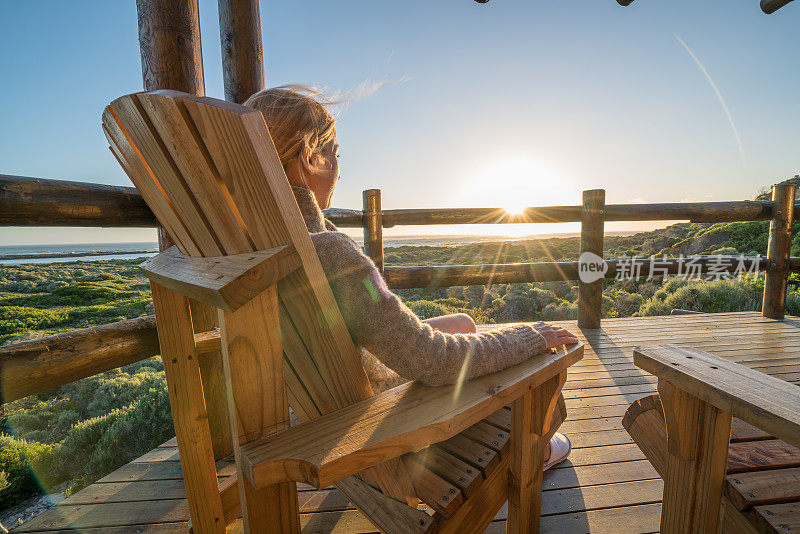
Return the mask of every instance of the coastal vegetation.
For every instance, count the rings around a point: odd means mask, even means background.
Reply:
[[[73,492],[174,436],[163,368],[159,357],[154,357],[7,404],[0,415],[0,510],[43,490]],[[85,261],[45,264],[0,265],[0,344],[136,317],[153,313],[148,283],[136,266],[141,259]],[[398,290],[398,294],[422,319],[455,312],[468,313],[479,323],[574,319],[577,315],[578,282],[557,282],[501,284],[482,286]],[[762,276],[751,275],[719,280],[694,280],[677,277],[603,280],[603,317],[621,317],[668,314],[675,308],[707,312],[760,310],[764,281]],[[605,257],[657,257],[701,254],[766,255],[769,222],[676,224],[663,229],[626,236],[607,236],[604,245]],[[430,265],[562,261],[575,261],[579,252],[579,238],[555,238],[540,240],[484,243],[455,246],[407,246],[385,249],[387,265]],[[792,274],[786,313],[800,316],[800,277]],[[791,254],[800,257],[800,223],[795,223]]]

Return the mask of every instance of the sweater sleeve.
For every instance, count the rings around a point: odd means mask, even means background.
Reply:
[[[388,287],[373,263],[347,235],[339,232],[321,232],[310,235],[354,343],[366,349],[399,375],[408,380],[416,380],[431,386],[450,384],[497,371],[516,364],[547,349],[545,338],[531,324],[517,324],[498,328],[488,332],[469,334],[449,334],[436,330],[419,319]]]

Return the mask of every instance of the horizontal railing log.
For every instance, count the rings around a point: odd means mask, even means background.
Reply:
[[[387,266],[384,270],[384,277],[391,289],[429,288],[510,283],[579,280],[578,262],[542,262],[533,263],[430,266]],[[693,256],[695,257],[655,259],[646,258],[607,260],[608,269],[603,278],[630,277],[641,278],[651,276],[675,275],[690,271],[692,275],[703,275],[734,272],[738,269],[746,271],[765,270],[769,261],[765,258],[731,256]],[[788,270],[800,273],[800,257],[791,257]]]
[[[155,317],[151,315],[95,327],[87,328],[7,345],[0,347],[0,404],[5,403],[148,358],[159,353],[159,344],[156,329]]]
[[[156,220],[135,188],[88,183],[4,175],[0,175],[0,225],[15,226],[155,227]],[[501,208],[394,209],[382,211],[382,226],[389,227],[404,225],[555,223],[581,222],[581,205],[565,206],[527,207],[518,215]],[[772,216],[772,200],[757,201],[633,204],[609,204],[605,206],[604,221],[632,221],[687,220],[691,222],[719,222],[769,220]],[[324,211],[326,216],[338,227],[363,227],[363,211],[332,208]],[[794,208],[800,210],[800,203],[796,203]]]
[[[336,208],[330,208],[323,211],[325,217],[338,227],[363,227],[363,213],[359,210],[355,210]]]
[[[0,225],[15,226],[80,226],[121,227],[156,227],[156,220],[136,188],[78,182],[0,175]]]
[[[408,225],[476,224],[549,223],[581,222],[581,205],[569,206],[528,207],[518,214],[513,214],[502,208],[463,208],[383,210],[383,226]],[[604,209],[604,221],[632,221],[687,220],[691,222],[718,222],[768,220],[772,215],[772,201],[731,201],[726,202],[668,203],[646,204],[607,204]]]
[[[0,174],[0,226],[62,226],[85,227],[156,227],[157,221],[137,190],[132,187],[115,186],[83,182],[66,181],[16,176]],[[336,209],[325,210],[326,216],[336,225],[342,227],[362,227],[362,212],[358,210]]]

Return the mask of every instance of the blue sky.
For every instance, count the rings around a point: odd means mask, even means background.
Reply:
[[[484,6],[469,0],[359,2],[261,1],[267,84],[304,83],[354,95],[384,83],[374,94],[355,99],[339,111],[342,178],[333,201],[337,207],[360,208],[362,189],[382,188],[384,208],[578,204],[582,189],[605,188],[608,203],[751,199],[759,188],[799,173],[800,111],[798,58],[800,3],[792,3],[771,16],[760,13],[757,0],[671,1],[638,0],[625,9],[612,0],[535,1],[493,0]],[[5,3],[0,10],[0,110],[0,173],[130,185],[108,149],[98,124],[102,106],[119,95],[142,89],[134,0],[88,1]],[[0,245],[152,240],[150,230],[0,229]],[[201,26],[207,95],[223,97],[216,1],[200,0]],[[395,229],[394,233],[443,233],[484,231],[478,227]],[[527,226],[524,233],[574,230],[574,225]],[[727,103],[729,117],[693,53]]]

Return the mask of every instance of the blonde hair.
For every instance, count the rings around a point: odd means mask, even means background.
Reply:
[[[334,138],[336,121],[326,108],[336,104],[328,99],[325,95],[312,88],[299,85],[285,85],[277,87],[265,89],[254,94],[245,101],[243,105],[259,110],[263,115],[284,169],[301,153],[303,146],[307,144],[312,155],[318,155],[324,145]]]

